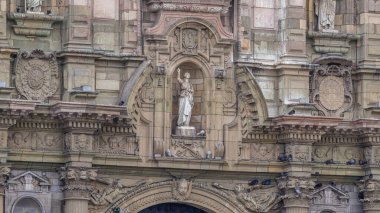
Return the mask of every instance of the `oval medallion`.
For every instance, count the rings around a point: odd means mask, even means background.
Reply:
[[[334,76],[329,76],[324,78],[321,82],[319,86],[320,96],[320,101],[321,103],[326,109],[331,110],[336,110],[342,107],[342,106],[344,102],[344,88],[343,84],[342,79]]]

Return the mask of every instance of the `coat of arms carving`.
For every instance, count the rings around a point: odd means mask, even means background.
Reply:
[[[58,88],[58,78],[59,80],[58,65],[55,53],[45,53],[41,50],[35,50],[31,52],[21,51],[18,53],[15,68],[16,79],[15,80],[16,88],[20,94],[29,100],[44,100],[48,97],[52,96],[56,92]]]
[[[189,28],[187,28],[182,30],[182,44],[184,49],[184,53],[191,54],[197,54],[198,40],[198,31],[195,29]]]
[[[343,65],[335,64],[325,64],[317,67],[314,72],[312,82],[311,100],[318,105],[315,106],[326,116],[334,116],[339,117],[352,106],[353,101],[352,90],[351,67]]]

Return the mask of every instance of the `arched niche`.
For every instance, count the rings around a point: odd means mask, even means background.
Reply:
[[[180,78],[183,79],[185,73],[190,73],[190,82],[192,85],[194,91],[193,94],[193,103],[192,114],[190,122],[190,126],[194,126],[198,130],[206,128],[206,114],[204,108],[204,104],[206,100],[205,93],[206,84],[205,86],[206,81],[204,77],[202,69],[196,64],[191,62],[184,62],[178,66],[175,70],[179,69],[181,70],[181,74]],[[177,79],[178,73],[174,72],[171,77],[172,95],[172,115],[171,119],[172,123],[172,131],[174,134],[174,129],[177,124],[179,108],[178,109],[179,104],[179,100],[180,85]]]
[[[16,201],[12,209],[12,212],[10,213],[21,213],[19,212],[26,213],[45,213],[43,210],[42,206],[39,201],[34,198],[30,197],[22,197]]]

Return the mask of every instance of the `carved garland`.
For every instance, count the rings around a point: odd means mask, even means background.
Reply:
[[[16,80],[16,88],[22,96],[29,100],[44,100],[48,97],[52,96],[56,92],[58,88],[58,80],[59,76],[58,71],[58,65],[55,53],[46,54],[41,50],[35,50],[30,53],[24,51],[20,51],[17,56],[16,64],[15,68]]]

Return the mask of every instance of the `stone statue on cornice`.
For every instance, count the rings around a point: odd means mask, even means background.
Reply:
[[[315,0],[314,5],[315,3],[315,13],[317,18],[318,24],[318,30],[324,32],[338,32],[334,29],[335,25],[335,18],[336,4],[336,0]]]
[[[42,0],[27,0],[25,1],[26,5],[26,11],[29,12],[37,12],[37,13],[41,12],[42,2]]]
[[[193,89],[192,84],[189,82],[190,76],[189,72],[184,74],[184,79],[180,79],[180,70],[178,67],[177,72],[177,79],[180,84],[179,104],[179,108],[177,125],[180,126],[189,126],[190,121],[191,117],[191,113],[193,105]]]

